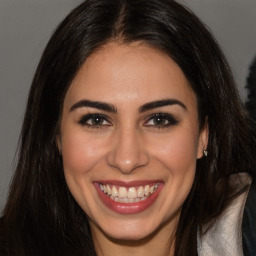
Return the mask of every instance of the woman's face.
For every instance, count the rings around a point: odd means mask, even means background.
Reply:
[[[109,43],[89,57],[85,62],[72,83],[65,98],[61,123],[61,134],[58,140],[59,147],[62,153],[65,177],[69,188],[76,201],[87,214],[91,228],[116,239],[142,239],[157,230],[167,228],[172,231],[176,226],[182,206],[191,188],[194,179],[197,159],[202,157],[202,153],[207,145],[207,129],[199,131],[197,104],[196,97],[183,73],[177,64],[165,54],[142,44],[136,43],[128,45],[122,45],[115,43]]]

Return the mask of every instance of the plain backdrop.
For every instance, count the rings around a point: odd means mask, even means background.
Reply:
[[[3,207],[6,199],[8,188],[15,166],[15,155],[28,92],[36,67],[45,46],[51,34],[59,22],[77,5],[83,1],[80,0],[0,0],[0,212]],[[240,92],[243,100],[246,100],[246,93],[245,86],[249,66],[256,53],[256,0],[177,0],[187,5],[203,20],[214,34],[221,46],[231,66]]]

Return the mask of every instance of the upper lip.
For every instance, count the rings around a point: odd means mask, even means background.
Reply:
[[[110,185],[115,185],[125,187],[130,187],[141,186],[154,184],[159,183],[163,183],[163,180],[136,180],[130,181],[112,180],[96,180],[98,181],[94,181],[94,183],[99,183],[105,185],[109,184]]]

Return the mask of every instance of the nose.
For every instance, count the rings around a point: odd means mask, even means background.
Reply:
[[[111,148],[107,156],[107,161],[108,165],[117,169],[124,174],[129,174],[133,172],[140,167],[146,166],[149,162],[149,156],[147,152],[140,133],[135,130],[127,129],[128,130],[123,130],[116,134],[114,138],[112,138],[111,144]]]

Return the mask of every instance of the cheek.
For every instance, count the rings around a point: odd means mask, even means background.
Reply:
[[[64,132],[62,139],[62,154],[63,160],[64,170],[66,174],[75,175],[81,175],[86,173],[90,171],[99,161],[103,154],[102,149],[102,143],[98,140],[93,139],[89,136],[84,136],[84,134],[80,132],[68,132],[65,134]]]
[[[164,143],[159,140],[156,143],[154,156],[164,164],[166,168],[174,174],[179,175],[183,175],[188,172],[194,172],[196,163],[197,155],[197,143],[196,136],[193,135],[193,132],[188,133],[178,133],[173,136],[168,137],[170,138],[165,138]]]
[[[92,215],[89,205],[94,205],[93,198],[96,196],[92,194],[93,188],[91,181],[93,171],[103,158],[102,145],[99,140],[92,139],[91,136],[85,136],[83,132],[71,129],[71,131],[66,129],[62,134],[62,153],[64,173],[66,181],[70,191],[74,198],[80,206],[88,215]]]

